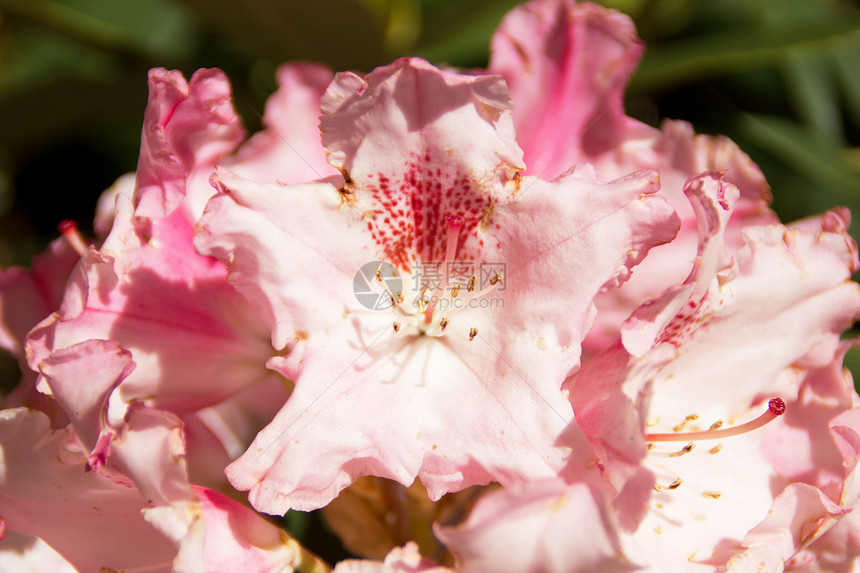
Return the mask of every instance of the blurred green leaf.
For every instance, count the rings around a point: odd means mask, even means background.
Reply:
[[[456,66],[473,67],[485,65],[491,37],[502,18],[507,12],[519,3],[515,0],[500,0],[493,2],[470,0],[462,0],[458,2],[442,0],[424,0],[424,28],[420,45],[416,51],[419,56],[438,64],[443,63]]]
[[[419,0],[361,0],[367,9],[376,15],[377,20],[383,28],[383,40],[386,54],[395,57],[402,55],[414,46],[420,36],[421,20],[421,8]]]
[[[100,0],[0,0],[0,8],[25,16],[47,27],[62,33],[83,43],[109,52],[137,54],[150,58],[174,60],[189,53],[198,44],[193,21],[185,9],[168,0],[149,0],[142,2],[135,0],[114,0],[107,2]]]
[[[860,126],[860,38],[851,38],[850,40],[834,43],[833,47],[835,68],[842,88],[842,94],[847,110],[856,125]]]
[[[860,192],[860,177],[852,175],[848,172],[842,149],[835,140],[823,137],[812,128],[800,125],[786,118],[759,114],[741,114],[739,122],[739,130],[744,136],[772,155],[781,158],[784,163],[791,166],[797,172],[825,188],[838,200],[851,205],[856,205]]]
[[[317,0],[312,3],[300,0],[247,0],[241,3],[230,0],[181,0],[186,4],[195,8],[200,16],[211,23],[224,37],[237,40],[257,55],[284,61],[292,59],[327,62],[338,70],[351,69],[366,70],[386,62],[384,36],[388,22],[379,21],[379,12],[370,9],[364,0]]]
[[[804,50],[824,48],[825,43],[860,37],[860,20],[848,21],[838,20],[824,25],[799,28],[783,28],[765,33],[756,33],[750,30],[735,30],[715,33],[693,39],[674,42],[650,48],[647,52],[640,69],[634,77],[632,86],[637,90],[663,92],[678,84],[705,78],[768,67],[775,67],[789,50]]]
[[[13,34],[5,34],[7,48],[0,62],[0,101],[7,99],[10,95],[28,91],[41,84],[54,83],[58,78],[73,77],[109,77],[116,68],[116,63],[109,54],[46,29],[30,25],[16,26]]]
[[[832,64],[834,59],[829,56],[829,52],[822,53],[818,51],[791,49],[786,51],[783,68],[786,79],[788,95],[792,100],[799,116],[809,128],[817,132],[820,137],[830,137],[841,140],[842,134],[842,119]]]

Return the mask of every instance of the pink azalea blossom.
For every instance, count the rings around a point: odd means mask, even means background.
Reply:
[[[643,302],[660,294],[667,286],[682,283],[696,254],[696,216],[682,191],[687,178],[712,170],[725,171],[724,179],[740,188],[741,195],[730,222],[726,238],[731,252],[743,245],[741,230],[744,226],[779,222],[767,206],[771,199],[770,189],[757,166],[728,138],[696,135],[686,122],[666,120],[658,130],[624,115],[623,103],[624,89],[645,48],[628,16],[593,4],[551,0],[533,0],[509,12],[493,38],[490,71],[504,75],[514,103],[514,119],[518,141],[524,150],[527,172],[551,179],[579,161],[593,164],[600,179],[610,180],[640,169],[656,169],[661,177],[661,191],[683,221],[678,236],[670,244],[655,248],[621,288],[609,291],[595,300],[599,310],[596,324],[583,345],[588,357],[614,341],[624,320]]]
[[[598,355],[570,380],[571,395],[578,420],[605,460],[620,487],[639,459],[654,476],[656,489],[625,550],[633,561],[681,570],[682,563],[725,564],[774,504],[789,504],[789,496],[804,500],[805,505],[782,510],[779,517],[795,524],[802,514],[831,516],[822,526],[826,530],[856,502],[856,493],[846,497],[832,490],[834,484],[815,483],[815,487],[783,481],[783,502],[775,498],[778,471],[790,461],[771,462],[761,451],[765,432],[753,432],[698,446],[691,452],[661,444],[647,454],[640,429],[630,422],[638,418],[650,434],[680,432],[718,422],[734,424],[747,419],[772,394],[784,396],[791,406],[798,387],[785,381],[800,369],[834,368],[833,362],[841,363],[837,337],[860,313],[860,290],[848,278],[857,265],[856,248],[846,233],[844,214],[837,211],[793,229],[777,226],[746,228],[747,246],[739,251],[730,265],[720,264],[723,259],[722,233],[734,202],[730,186],[706,179],[687,188],[700,216],[700,254],[688,281],[638,309],[622,329],[622,343]],[[837,412],[819,407],[812,412],[823,428]],[[775,558],[787,559],[802,546],[780,552]],[[841,408],[852,407],[853,385]],[[827,469],[820,459],[815,460],[815,471]]]
[[[287,64],[278,70],[279,91],[267,102],[263,131],[247,141],[222,72],[202,69],[187,83],[178,71],[152,70],[138,169],[105,193],[97,212],[98,246],[87,247],[74,238],[53,244],[31,270],[11,269],[0,274],[0,346],[21,359],[24,381],[0,413],[0,557],[3,566],[46,570],[328,571],[328,566],[265,518],[221,493],[247,489],[254,508],[269,513],[323,507],[361,475],[380,476],[407,485],[419,477],[431,499],[474,485],[497,482],[460,525],[433,529],[454,557],[454,570],[421,556],[414,541],[391,550],[382,562],[346,560],[335,573],[534,571],[846,572],[856,570],[860,548],[860,399],[841,363],[850,344],[839,337],[860,315],[860,289],[849,277],[860,265],[844,208],[783,227],[768,208],[771,193],[758,168],[726,138],[695,135],[688,124],[668,121],[655,130],[623,114],[623,89],[644,48],[627,17],[594,5],[566,0],[534,0],[509,13],[493,40],[492,76],[443,71],[420,59],[402,59],[362,76],[308,64]],[[386,499],[377,514],[407,523],[406,504]]]
[[[577,364],[579,343],[593,316],[591,300],[598,291],[621,283],[650,247],[675,235],[674,217],[663,201],[654,198],[655,174],[644,172],[603,185],[584,167],[550,182],[518,175],[523,166],[513,135],[507,92],[499,78],[466,76],[440,71],[423,61],[404,59],[362,77],[352,74],[338,74],[323,99],[322,133],[329,160],[344,177],[302,186],[260,185],[222,171],[214,180],[223,192],[211,200],[198,226],[197,245],[201,252],[218,257],[231,267],[230,280],[270,324],[275,348],[288,350],[285,360],[269,362],[297,385],[286,405],[244,456],[227,469],[233,485],[250,490],[253,506],[272,513],[320,507],[358,476],[372,474],[409,484],[418,475],[433,499],[472,484],[556,475],[570,451],[585,453],[574,428],[566,433],[572,413],[558,389],[563,376]],[[420,276],[420,264],[505,264],[509,290],[500,289],[500,275],[482,285],[436,285],[437,293],[410,284]],[[373,261],[389,261],[402,277],[402,289],[388,294],[395,308],[372,312],[360,305],[353,290],[355,272]],[[495,297],[503,307],[489,311],[478,308],[479,296]]]
[[[128,352],[118,351],[115,345],[88,346],[88,352],[56,366],[86,373],[94,366],[100,379],[92,386],[56,390],[71,420],[81,413],[77,426],[84,434],[80,437],[71,426],[58,430],[51,430],[47,417],[40,412],[19,408],[0,411],[0,443],[4,459],[0,492],[0,514],[11,531],[41,538],[79,570],[98,570],[102,567],[118,570],[154,566],[166,571],[173,563],[179,570],[194,570],[192,563],[199,560],[195,539],[203,539],[193,509],[193,493],[183,484],[182,467],[175,462],[183,453],[178,441],[178,420],[143,411],[131,414],[111,444],[110,462],[105,471],[93,471],[94,455],[100,458],[97,420],[107,409],[105,390],[118,381],[130,366]],[[74,410],[76,404],[98,403],[102,396],[101,406],[85,412]],[[98,539],[97,551],[92,540]]]
[[[55,398],[73,422],[69,427],[53,432],[43,414],[21,408],[0,412],[4,464],[0,484],[0,513],[9,529],[47,542],[78,570],[139,570],[197,572],[203,563],[207,571],[291,571],[294,565],[317,561],[281,531],[244,506],[208,489],[188,485],[182,422],[172,414],[133,406],[120,419],[111,414],[108,402],[111,391],[133,369],[129,354],[112,343],[91,341],[55,353],[42,366]],[[75,521],[74,527],[69,526],[70,515]]]
[[[226,271],[219,262],[195,254],[191,241],[193,200],[185,198],[187,184],[235,147],[243,133],[229,102],[229,87],[221,72],[201,71],[188,85],[179,74],[156,69],[151,76],[151,96],[144,129],[141,161],[137,175],[119,180],[104,196],[99,207],[99,228],[111,230],[100,250],[88,249],[63,295],[67,275],[55,278],[64,266],[37,264],[31,274],[10,270],[7,292],[12,294],[38,280],[46,303],[29,305],[26,321],[11,313],[3,316],[11,346],[52,309],[60,308],[30,335],[29,360],[41,377],[38,393],[32,381],[19,387],[61,406],[53,426],[61,427],[70,419],[76,436],[88,450],[86,466],[127,488],[133,482],[149,504],[147,518],[177,543],[198,526],[189,510],[198,503],[188,486],[186,465],[176,463],[187,438],[194,451],[187,452],[195,481],[224,487],[223,467],[246,447],[253,435],[275,412],[287,395],[282,379],[266,370],[265,363],[273,352],[266,332],[244,301],[224,280]],[[115,340],[129,349],[138,363],[118,373],[94,361],[104,344],[117,348]],[[165,458],[156,460],[146,448],[171,439],[171,434],[183,433],[182,443],[158,450]],[[52,537],[50,518],[36,518],[26,527]],[[179,556],[175,559],[192,571],[198,558]],[[149,406],[172,409],[182,415],[182,420],[161,410],[140,407],[144,399]],[[80,495],[85,497],[88,485],[81,483]],[[253,394],[265,391],[264,401]],[[75,263],[79,254],[66,257]],[[94,372],[103,384],[94,383]]]
[[[724,228],[737,198],[737,190],[717,178],[706,176],[690,182],[686,190],[700,220],[699,256],[688,281],[638,309],[626,326],[628,338],[591,360],[567,382],[578,421],[595,448],[597,463],[612,489],[544,480],[490,495],[480,501],[464,525],[436,532],[454,553],[462,571],[492,570],[504,561],[508,571],[527,571],[537,562],[542,570],[569,571],[641,568],[651,571],[773,571],[821,562],[823,571],[840,556],[853,561],[853,521],[843,522],[858,502],[859,399],[840,366],[846,346],[838,344],[838,334],[860,314],[860,289],[848,280],[857,263],[855,246],[846,233],[845,213],[838,210],[790,228],[779,226],[747,228],[748,245],[726,266],[723,255]],[[775,394],[786,397],[789,414],[764,428],[735,436],[705,440],[690,432],[719,424],[733,427],[754,417],[764,399]],[[574,532],[581,522],[590,524],[587,532],[566,537],[566,543],[549,543],[554,531]],[[568,503],[577,492],[590,492],[590,502]],[[684,441],[664,444],[663,431]],[[590,508],[600,508],[602,519],[587,518]],[[570,540],[590,540],[583,549]],[[628,344],[641,353],[641,358],[625,349]],[[646,439],[657,443],[646,449]]]
[[[144,127],[141,156],[132,203],[121,193],[117,195],[112,231],[99,250],[90,249],[71,278],[59,310],[31,332],[28,352],[30,365],[36,372],[52,352],[92,339],[114,340],[132,353],[137,367],[117,390],[123,401],[146,400],[151,405],[179,412],[194,410],[220,402],[243,387],[273,376],[264,366],[272,352],[263,326],[241,297],[225,282],[226,270],[220,262],[195,254],[191,239],[194,220],[189,218],[193,204],[184,201],[185,183],[236,146],[243,134],[230,102],[229,84],[220,72],[199,71],[188,85],[179,74],[156,69],[150,76],[151,95]]]

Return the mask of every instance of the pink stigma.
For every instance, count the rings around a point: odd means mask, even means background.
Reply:
[[[448,221],[446,244],[446,253],[444,279],[441,284],[441,288],[434,290],[432,298],[425,311],[425,322],[429,324],[432,322],[433,313],[441,294],[445,292],[447,285],[450,265],[455,259],[459,241],[460,229],[463,223],[462,217],[456,215],[448,216],[447,223]]]
[[[59,223],[58,228],[59,231],[67,242],[78,255],[83,255],[86,251],[88,247],[86,242],[81,235],[77,226],[73,220],[68,219]]]
[[[786,406],[783,400],[779,398],[774,398],[769,401],[769,411],[776,416],[780,416],[784,414],[786,410]]]

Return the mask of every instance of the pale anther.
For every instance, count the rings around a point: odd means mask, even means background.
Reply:
[[[684,430],[689,422],[698,420],[698,415],[689,415],[679,424],[672,428],[674,432],[680,432]]]

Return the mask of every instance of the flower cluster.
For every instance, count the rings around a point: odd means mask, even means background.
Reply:
[[[95,238],[85,240],[70,222],[30,270],[11,268],[0,274],[0,344],[20,360],[23,378],[0,412],[0,569],[51,571],[329,571],[331,567],[262,515],[322,509],[332,529],[359,559],[338,563],[335,572],[855,571],[860,549],[860,398],[841,362],[852,342],[840,337],[860,316],[860,289],[849,277],[860,265],[844,208],[784,226],[769,207],[770,189],[756,165],[726,138],[699,135],[677,120],[652,128],[624,115],[623,92],[644,48],[627,17],[596,5],[565,0],[532,0],[509,13],[494,36],[489,70],[466,73],[440,69],[418,58],[403,58],[363,76],[308,64],[286,64],[278,71],[279,89],[267,103],[263,131],[247,139],[221,71],[200,70],[187,82],[179,72],[152,69],[137,172],[119,179],[99,203]]]

